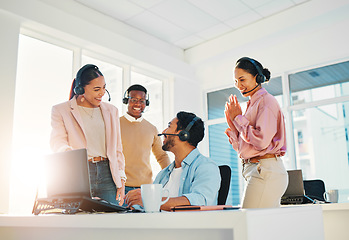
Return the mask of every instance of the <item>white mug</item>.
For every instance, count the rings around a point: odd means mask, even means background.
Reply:
[[[169,190],[167,189],[163,189],[162,184],[144,184],[142,185],[141,186],[141,195],[145,212],[159,212],[160,210],[160,206],[167,202],[169,199]],[[162,201],[163,193],[166,191],[167,195],[166,200]]]
[[[330,190],[324,193],[323,196],[324,198],[327,202],[338,203],[338,190],[334,189],[332,190]]]

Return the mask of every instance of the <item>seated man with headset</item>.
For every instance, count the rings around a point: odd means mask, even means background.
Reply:
[[[217,198],[221,180],[219,168],[216,163],[201,154],[197,148],[198,143],[204,138],[204,124],[202,120],[193,113],[183,112],[179,112],[175,118],[171,121],[166,129],[160,135],[164,135],[163,150],[170,151],[175,155],[175,160],[166,168],[159,172],[154,182],[162,184],[164,189],[169,189],[170,194],[170,198],[166,203],[161,206],[161,210],[169,211],[172,207],[184,205],[217,205]],[[134,205],[142,205],[141,190],[137,189],[129,192],[125,197],[126,204],[131,207]]]

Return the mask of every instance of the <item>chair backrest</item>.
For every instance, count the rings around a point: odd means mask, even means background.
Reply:
[[[227,165],[221,165],[223,166],[219,166],[221,177],[221,185],[218,194],[218,199],[217,204],[220,205],[225,205],[226,203],[227,198],[230,186],[231,178],[231,168]]]
[[[320,200],[321,201],[325,201],[323,195],[325,191],[325,185],[323,181],[319,179],[315,179],[317,180],[304,180],[303,183],[304,187],[305,195],[312,199]],[[312,202],[310,200],[308,201],[307,199],[306,203],[308,202]]]

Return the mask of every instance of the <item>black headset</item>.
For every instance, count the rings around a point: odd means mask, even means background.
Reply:
[[[244,57],[240,59],[239,62],[244,61],[242,60],[246,60],[248,61],[254,65],[258,73],[257,72],[256,80],[257,84],[261,84],[265,82],[266,79],[261,69],[253,59],[246,57]]]
[[[178,136],[181,141],[188,141],[190,138],[190,134],[189,132],[192,127],[195,123],[196,121],[200,119],[199,117],[195,116],[187,126],[186,128],[178,133]]]
[[[77,95],[81,95],[85,93],[85,91],[83,87],[81,85],[81,77],[84,71],[88,70],[86,69],[95,68],[97,71],[98,69],[98,67],[92,64],[87,64],[81,68],[77,73],[75,80],[74,94],[75,93]]]
[[[178,136],[181,141],[188,141],[190,138],[190,134],[189,132],[192,127],[195,123],[196,121],[200,119],[199,117],[195,116],[187,126],[184,130],[180,131],[178,134],[174,134],[164,133],[158,134],[158,136],[162,136],[162,135],[166,136],[167,135]]]
[[[123,100],[123,104],[128,104],[129,100],[129,89],[127,89],[124,93]],[[149,106],[150,102],[149,99],[149,95],[150,94],[146,93],[146,106]],[[140,91],[142,90],[138,90],[136,91]],[[133,91],[132,89],[131,91]],[[126,95],[127,93],[127,97]]]

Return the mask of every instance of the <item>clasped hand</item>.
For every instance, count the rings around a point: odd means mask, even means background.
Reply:
[[[228,125],[231,129],[234,128],[233,121],[237,115],[242,115],[242,112],[241,107],[237,99],[236,95],[230,95],[228,102],[226,102],[225,109],[225,114]]]

